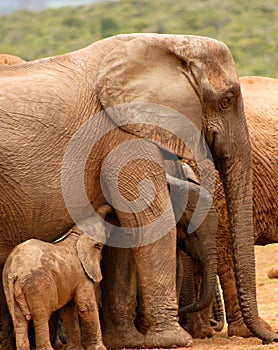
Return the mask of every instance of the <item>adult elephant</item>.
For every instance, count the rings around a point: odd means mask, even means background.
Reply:
[[[175,286],[176,245],[174,213],[170,205],[165,172],[158,163],[163,163],[160,147],[166,147],[179,157],[187,157],[187,147],[176,136],[184,137],[197,147],[200,137],[189,130],[189,119],[205,137],[225,186],[233,241],[242,312],[246,322],[255,335],[267,342],[277,340],[277,335],[264,329],[259,322],[256,302],[252,218],[252,202],[250,146],[239,83],[231,53],[224,44],[213,39],[195,36],[143,34],[114,36],[75,52],[13,66],[0,67],[0,118],[1,132],[0,137],[1,201],[0,256],[2,265],[11,250],[16,244],[33,237],[47,241],[55,240],[70,228],[79,219],[92,213],[90,203],[95,209],[106,201],[104,191],[116,210],[121,226],[129,229],[135,262],[138,270],[149,327],[144,340],[145,347],[165,347],[191,344],[191,337],[179,327],[177,320],[177,306]],[[2,349],[11,349],[6,324],[3,319],[3,334]],[[150,181],[155,194],[150,206],[146,201],[150,188]],[[141,247],[133,232],[140,232],[139,239],[148,244]],[[201,144],[198,154],[201,159],[201,150],[206,151]],[[138,191],[137,184],[144,179],[141,185]],[[126,143],[125,151],[119,146]],[[136,338],[132,345],[138,347]]]
[[[240,81],[244,102],[245,114],[250,135],[252,155],[253,183],[253,213],[255,245],[265,245],[271,243],[278,243],[278,221],[277,217],[278,201],[277,178],[278,162],[278,79],[251,76],[249,77],[241,77]],[[223,188],[220,179],[218,179],[215,199],[214,203],[219,215],[219,228],[217,232],[218,268],[218,272],[222,288],[228,325],[228,335],[247,337],[252,336],[243,319],[237,296],[236,278],[234,274],[234,269],[232,247],[230,241],[229,227]]]
[[[253,213],[255,244],[258,245],[264,245],[272,243],[278,243],[278,222],[277,218],[278,198],[277,186],[278,146],[278,129],[277,125],[278,115],[278,79],[255,76],[239,77],[244,101],[245,113],[250,136],[252,157],[253,181]],[[222,288],[225,305],[226,317],[228,325],[228,336],[234,336],[250,337],[254,335],[247,328],[243,319],[237,296],[237,289],[234,271],[233,257],[224,190],[220,179],[218,173],[216,173],[216,186],[214,204],[219,216],[219,227],[217,233],[218,271]],[[209,323],[208,315],[205,323]],[[195,169],[196,165],[192,164]],[[200,328],[199,324],[196,328]]]

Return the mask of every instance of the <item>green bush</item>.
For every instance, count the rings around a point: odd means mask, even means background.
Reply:
[[[277,0],[234,1],[212,0],[179,0],[174,2],[170,0],[120,0],[99,2],[89,6],[81,6],[76,8],[68,7],[57,9],[49,9],[42,12],[34,13],[23,11],[0,17],[0,52],[18,55],[27,60],[64,53],[84,47],[97,40],[120,33],[149,32],[188,34],[210,36],[223,41],[229,46],[233,55],[240,75],[263,75],[278,78],[278,4]]]

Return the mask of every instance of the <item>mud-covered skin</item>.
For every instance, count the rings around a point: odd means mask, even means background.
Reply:
[[[65,238],[57,243],[49,243],[34,239],[29,240],[15,247],[6,261],[3,272],[3,285],[9,309],[14,325],[17,349],[26,350],[31,349],[28,337],[28,322],[32,319],[35,333],[36,349],[53,349],[49,337],[49,320],[52,312],[59,310],[62,317],[67,340],[67,349],[83,350],[81,339],[78,314],[82,322],[82,329],[85,334],[83,338],[86,342],[86,349],[95,350],[105,350],[102,340],[100,324],[93,280],[98,283],[102,278],[100,266],[102,243],[95,241],[75,225],[67,234]],[[90,223],[91,232],[94,232],[105,240],[106,236],[105,227],[99,218],[93,218]]]

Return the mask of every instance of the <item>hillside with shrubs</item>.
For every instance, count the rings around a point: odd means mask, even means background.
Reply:
[[[120,33],[144,32],[170,33],[200,35],[212,37],[225,42],[231,50],[233,55],[240,75],[261,75],[278,78],[278,0],[233,1],[213,0],[178,0],[174,2],[170,0],[120,0],[100,2],[88,6],[70,7],[65,7],[57,9],[50,9],[39,12],[18,11],[8,15],[0,17],[0,52],[18,55],[27,60],[64,53],[82,48],[97,40]]]

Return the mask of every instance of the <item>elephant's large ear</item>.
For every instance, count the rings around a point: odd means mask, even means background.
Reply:
[[[201,72],[186,55],[185,42],[177,37],[170,40],[165,37],[146,35],[125,42],[105,57],[99,69],[96,86],[98,96],[102,105],[113,121],[123,129],[137,136],[151,139],[162,144],[166,148],[170,149],[173,153],[183,158],[192,157],[192,153],[198,153],[198,160],[206,158],[206,150],[199,132],[202,128],[202,94],[200,88],[200,79]],[[186,140],[187,146],[181,140]]]
[[[79,259],[86,273],[93,281],[98,282],[102,281],[102,275],[100,266],[101,254],[101,244],[98,243],[86,234],[81,234],[77,242],[77,251]]]

